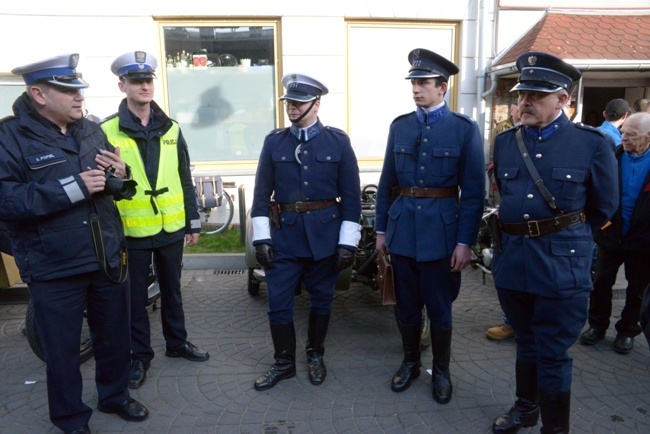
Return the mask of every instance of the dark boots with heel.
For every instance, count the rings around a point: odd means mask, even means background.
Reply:
[[[327,333],[330,316],[329,314],[321,314],[310,312],[308,322],[308,340],[306,348],[308,367],[308,375],[310,383],[314,385],[318,385],[322,384],[326,376],[327,372],[323,359],[324,353],[324,341]]]
[[[453,389],[450,377],[449,367],[450,363],[452,329],[447,330],[432,330],[431,335],[433,358],[432,377],[433,389],[432,393],[435,401],[441,404],[447,404],[451,399]]]
[[[416,378],[420,375],[421,359],[420,347],[421,329],[421,325],[407,325],[401,324],[398,320],[398,326],[402,339],[404,354],[404,358],[400,367],[392,379],[391,384],[391,389],[395,392],[401,392],[407,390],[410,386],[411,380]]]
[[[538,395],[537,380],[537,366],[534,364],[527,364],[516,360],[516,393],[517,399],[513,407],[505,414],[499,417],[493,425],[492,432],[496,434],[515,434],[520,428],[536,426],[539,417]]]
[[[275,352],[274,356],[275,362],[266,373],[255,381],[254,386],[255,390],[261,391],[269,389],[273,387],[279,382],[284,379],[293,378],[296,374],[295,358],[296,346],[296,339],[294,326],[293,322],[288,324],[270,324],[271,333]]]

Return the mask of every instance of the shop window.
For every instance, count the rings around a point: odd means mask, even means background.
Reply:
[[[257,160],[264,138],[277,124],[276,104],[275,23],[258,25],[178,26],[162,25],[166,70],[166,85],[169,115],[180,123],[193,162],[217,162],[241,160]]]
[[[0,101],[4,101],[0,106],[0,119],[13,114],[13,104],[18,97],[25,91],[26,87],[22,77],[16,76],[4,76],[0,75]]]

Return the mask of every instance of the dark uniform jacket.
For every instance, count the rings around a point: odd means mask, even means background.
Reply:
[[[611,224],[604,229],[597,232],[595,238],[597,244],[605,248],[623,252],[639,252],[647,255],[650,254],[650,171],[646,176],[642,187],[634,207],[630,223],[630,228],[624,237],[622,233],[623,220],[620,206],[611,220]],[[619,182],[621,178],[621,158],[624,151],[622,146],[616,147],[616,157],[618,161],[619,169]],[[620,196],[622,194],[619,189]]]
[[[342,221],[359,222],[361,213],[360,179],[357,161],[348,136],[341,130],[327,126],[318,121],[309,131],[311,139],[302,143],[299,156],[300,164],[296,158],[296,148],[299,142],[289,128],[276,129],[267,135],[259,159],[251,217],[268,217],[271,195],[277,202],[284,204],[302,201],[322,201],[340,198],[340,204],[306,213],[282,212],[280,230],[271,222],[271,240],[258,240],[272,243],[275,250],[294,256],[319,260],[336,254]]]
[[[471,118],[451,111],[446,104],[428,116],[428,123],[424,125],[421,110],[395,118],[390,127],[383,169],[379,183],[376,208],[376,231],[386,233],[386,244],[392,253],[413,258],[419,261],[434,261],[449,257],[458,243],[470,246],[475,245],[483,209],[485,193],[485,168],[483,147],[478,126]],[[455,198],[417,198],[400,196],[390,205],[390,190],[397,187],[461,188],[460,202]]]
[[[592,235],[613,215],[618,206],[618,185],[612,139],[591,127],[572,123],[563,112],[555,121],[541,129],[525,127],[523,135],[527,150],[545,185],[555,198],[560,209],[566,214],[584,209],[587,221],[570,227],[562,231],[536,237],[518,236],[503,233],[503,253],[496,252],[492,271],[498,288],[525,292],[551,298],[564,298],[592,288],[590,271],[593,247]],[[553,218],[554,214],[535,185],[526,167],[517,145],[515,135],[518,128],[505,131],[497,136],[495,143],[494,165],[501,199],[499,214],[502,223],[524,223],[534,220]]]
[[[172,121],[153,100],[151,106],[153,115],[149,124],[145,127],[141,124],[139,119],[128,109],[126,98],[121,103],[117,113],[107,118],[104,122],[118,115],[120,131],[135,140],[138,146],[149,182],[153,189],[162,188],[162,186],[156,187],[160,152],[160,139],[172,126]],[[188,148],[180,129],[177,143],[179,167],[179,174],[184,195],[186,224],[184,229],[172,233],[168,233],[161,229],[159,233],[151,237],[138,238],[132,237],[127,237],[127,244],[130,249],[144,249],[162,247],[184,239],[186,233],[200,233],[200,224],[192,228],[191,221],[199,222],[196,198],[190,170]]]
[[[56,126],[38,113],[31,104],[25,93],[16,100],[13,107],[14,116],[6,118],[0,123],[0,219],[5,220],[11,235],[13,252],[23,280],[28,284],[32,279],[49,280],[99,270],[100,266],[94,245],[90,222],[91,214],[96,214],[100,223],[103,241],[109,266],[113,268],[120,266],[120,249],[124,247],[123,230],[113,197],[103,192],[91,196],[78,173],[88,168],[96,168],[95,157],[102,149],[114,150],[97,124],[83,118],[69,126],[69,131],[76,141],[77,147],[68,141]]]

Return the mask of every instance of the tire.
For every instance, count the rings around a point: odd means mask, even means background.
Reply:
[[[254,273],[254,269],[249,267],[248,272],[248,291],[249,295],[254,296],[258,296],[260,289],[260,284],[261,282],[255,278]]]
[[[36,356],[43,361],[45,361],[45,359],[41,343],[36,326],[33,305],[30,299],[27,308],[25,322],[25,331],[30,347]],[[84,312],[84,321],[82,327],[80,346],[80,362],[82,363],[91,358],[93,354],[92,338],[87,321],[86,312]]]
[[[234,214],[234,207],[232,199],[228,193],[224,190],[222,204],[216,207],[204,209],[201,221],[203,233],[210,235],[221,233],[229,227],[232,221]]]
[[[426,307],[423,307],[422,316],[422,320],[421,324],[422,324],[420,344],[420,349],[423,350],[431,345],[431,333],[430,320],[428,316]]]

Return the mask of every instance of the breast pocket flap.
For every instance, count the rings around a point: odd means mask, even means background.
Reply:
[[[559,168],[554,168],[552,172],[552,178],[555,180],[569,182],[582,183],[585,179],[585,171],[581,169]]]
[[[503,180],[513,179],[517,178],[519,168],[515,167],[498,167],[497,174],[497,178]]]
[[[551,242],[551,249],[552,253],[556,256],[565,256],[569,257],[586,256],[592,254],[591,244],[587,241],[581,240],[555,240]]]

